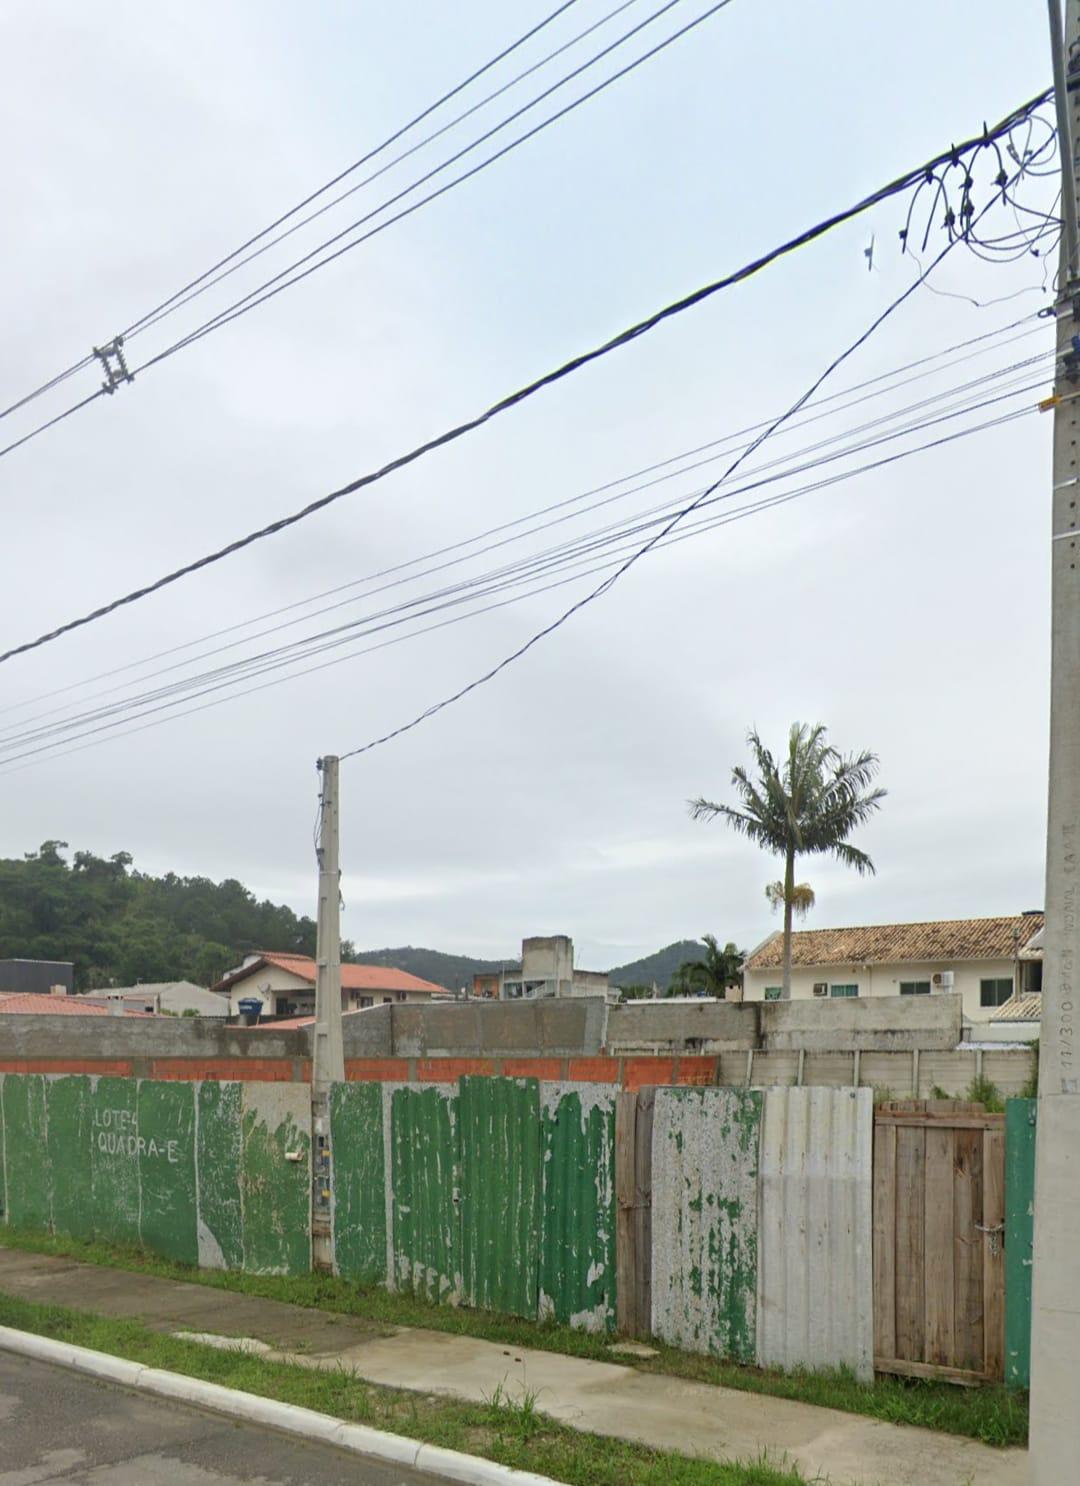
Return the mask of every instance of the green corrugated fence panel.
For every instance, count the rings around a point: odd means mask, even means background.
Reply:
[[[539,1310],[541,1317],[550,1315],[561,1322],[596,1331],[615,1329],[616,1281],[614,1185],[615,1091],[606,1085],[544,1083],[541,1087],[542,1224],[539,1248]]]
[[[48,1159],[52,1196],[52,1229],[59,1234],[88,1239],[94,1236],[92,1169],[92,1136],[93,1100],[91,1081],[85,1074],[50,1078],[45,1085],[47,1125]]]
[[[366,1284],[387,1281],[387,1236],[386,1167],[384,1141],[383,1090],[380,1083],[339,1083],[332,1086],[330,1101],[331,1148],[334,1176],[333,1234],[336,1272]]]
[[[242,1153],[240,1186],[243,1217],[244,1270],[255,1273],[290,1274],[308,1272],[311,1266],[310,1218],[311,1202],[310,1119],[310,1092],[307,1086],[279,1083],[249,1083],[242,1085]]]
[[[1005,1206],[1005,1381],[1008,1386],[1028,1388],[1030,1379],[1030,1351],[1032,1296],[1033,1217],[1037,1112],[1037,1100],[1016,1098],[1006,1101]]]
[[[138,1086],[135,1156],[139,1170],[140,1198],[140,1240],[146,1247],[177,1261],[197,1266],[199,1256],[196,1189],[195,1108],[195,1085],[181,1081],[159,1082],[142,1080]]]
[[[432,1085],[422,1088],[385,1085],[385,1098],[389,1103],[392,1161],[392,1282],[395,1288],[433,1299],[457,1302],[461,1296],[461,1231],[457,1198],[459,1183],[456,1086]]]
[[[655,1098],[652,1161],[652,1330],[660,1339],[687,1349],[753,1363],[756,1354],[757,1194],[762,1093],[720,1088],[686,1089],[660,1088]]]
[[[137,1245],[140,1240],[139,1213],[140,1206],[139,1167],[134,1150],[129,1150],[129,1142],[137,1139],[137,1082],[129,1078],[102,1077],[92,1083],[91,1168],[95,1236],[110,1242]]]
[[[478,1076],[462,1078],[460,1085],[461,1204],[463,1300],[471,1305],[532,1318],[537,1314],[539,1234],[541,1208],[539,1086],[536,1080]]]
[[[6,1075],[0,1093],[3,1101],[7,1222],[16,1227],[29,1228],[48,1228],[51,1220],[51,1186],[47,1142],[47,1121],[44,1077],[40,1075]]]
[[[242,1269],[244,1260],[240,1172],[242,1152],[241,1082],[208,1082],[196,1085],[198,1201],[198,1263],[205,1268]]]

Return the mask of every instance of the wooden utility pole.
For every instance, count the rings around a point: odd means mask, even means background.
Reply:
[[[312,1234],[313,1262],[316,1268],[329,1269],[333,1267],[332,1215],[333,1205],[333,1160],[330,1139],[330,1096],[332,1083],[344,1081],[340,951],[339,763],[337,756],[326,756],[318,761],[321,783],[317,855],[319,868],[317,922],[315,1016],[312,1055],[312,1121],[313,1151]]]
[[[1078,166],[1075,143],[1080,137],[1080,0],[1066,0],[1063,32],[1060,0],[1048,0],[1062,174],[1062,241],[1056,312],[1057,354],[1054,394],[1053,483],[1051,541],[1051,711],[1043,980],[1035,1201],[1031,1388],[1031,1467],[1034,1486],[1062,1486],[1080,1471],[1080,353],[1080,267],[1077,218]]]

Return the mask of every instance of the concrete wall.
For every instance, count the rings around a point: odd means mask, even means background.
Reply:
[[[953,993],[962,998],[964,1015],[971,1022],[987,1021],[993,1009],[980,1006],[980,980],[984,978],[1015,978],[1016,964],[1012,958],[979,961],[949,961],[885,964],[870,966],[857,964],[835,965],[792,969],[791,1001],[818,1000],[818,1004],[824,1004],[834,998],[813,998],[813,985],[817,983],[858,985],[858,998],[886,996],[898,998],[900,981],[931,981],[935,973],[952,970],[954,977]],[[744,973],[744,1000],[749,1001],[764,1001],[766,988],[781,986],[781,970],[777,967],[769,970],[749,970]],[[932,1000],[940,993],[932,989],[929,997],[903,997],[904,1000]]]
[[[760,1017],[761,1045],[765,1050],[800,1049],[812,1051],[868,1049],[885,1050],[918,1048],[955,1049],[962,1036],[961,996],[948,993],[928,996],[894,996],[869,999],[808,1000],[764,1003],[752,1008],[743,1002],[743,1010],[756,1009]]]
[[[392,1007],[392,1055],[398,1058],[487,1057],[517,1054],[563,1057],[599,1054],[603,1045],[605,1005],[601,1000],[584,998],[572,1000],[443,1003],[424,1007],[396,1005]],[[367,1011],[350,1021],[362,1024],[373,1012]]]
[[[208,1019],[101,1017],[67,1017],[44,1015],[8,1015],[0,1018],[0,1071],[96,1072],[142,1076],[185,1076],[185,1065],[192,1065],[186,1076],[259,1077],[260,1065],[281,1064],[276,1076],[283,1081],[303,1081],[303,1066],[309,1055],[307,1034],[299,1029],[279,1031],[230,1027]],[[228,1063],[234,1068],[253,1067],[250,1074],[208,1067],[215,1063]],[[37,1069],[20,1066],[29,1063],[51,1065]]]
[[[612,1053],[671,1051],[707,1053],[731,1049],[748,1049],[759,1045],[760,1006],[714,1001],[668,1003],[660,1000],[631,1002],[610,1008],[607,1019],[606,1045]]]

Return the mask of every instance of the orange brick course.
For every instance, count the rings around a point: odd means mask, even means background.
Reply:
[[[443,1058],[417,1060],[416,1074],[418,1081],[431,1082],[451,1082],[463,1076],[472,1075],[483,1075],[490,1076],[494,1074],[494,1063],[493,1059]]]
[[[388,1082],[407,1081],[409,1073],[409,1065],[407,1059],[350,1059],[345,1061],[345,1074],[348,1081],[384,1081]]]

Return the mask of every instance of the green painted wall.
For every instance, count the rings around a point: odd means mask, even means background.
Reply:
[[[11,1225],[28,1228],[48,1228],[51,1221],[51,1173],[48,1153],[44,1079],[41,1075],[25,1075],[16,1079],[5,1077],[0,1094],[3,1108],[7,1221]]]
[[[616,1281],[614,1176],[615,1126],[615,1091],[604,1086],[546,1084],[541,1086],[542,1223],[539,1250],[539,1314],[591,1330],[615,1329]]]
[[[0,1076],[0,1150],[3,1154],[4,1221],[15,1226],[139,1246],[186,1263],[278,1273],[304,1272],[310,1268],[310,1189],[309,1090],[303,1085],[201,1084],[85,1076],[8,1075]]]
[[[1033,1214],[1037,1117],[1037,1101],[1032,1099],[1009,1099],[1006,1104],[1005,1207],[1005,1380],[1008,1386],[1024,1388],[1029,1387],[1032,1296]]]
[[[395,1288],[419,1294],[431,1300],[459,1301],[462,1292],[461,1231],[458,1203],[460,1178],[457,1127],[457,1093],[455,1085],[433,1085],[425,1087],[396,1086],[389,1089],[391,1119],[393,1259],[392,1282]]]
[[[198,1197],[198,1231],[199,1263],[204,1268],[240,1269],[244,1267],[243,1221],[240,1175],[242,1156],[241,1115],[243,1084],[204,1082],[196,1086]]]
[[[376,1083],[334,1084],[331,1093],[331,1157],[334,1164],[334,1200],[333,1223],[335,1264],[337,1273],[365,1284],[385,1282],[387,1275],[387,1208],[383,1085]]]
[[[535,1318],[538,1307],[538,1260],[541,1199],[539,1089],[537,1080],[475,1076],[461,1079],[459,1102],[463,1300],[469,1305]]]

